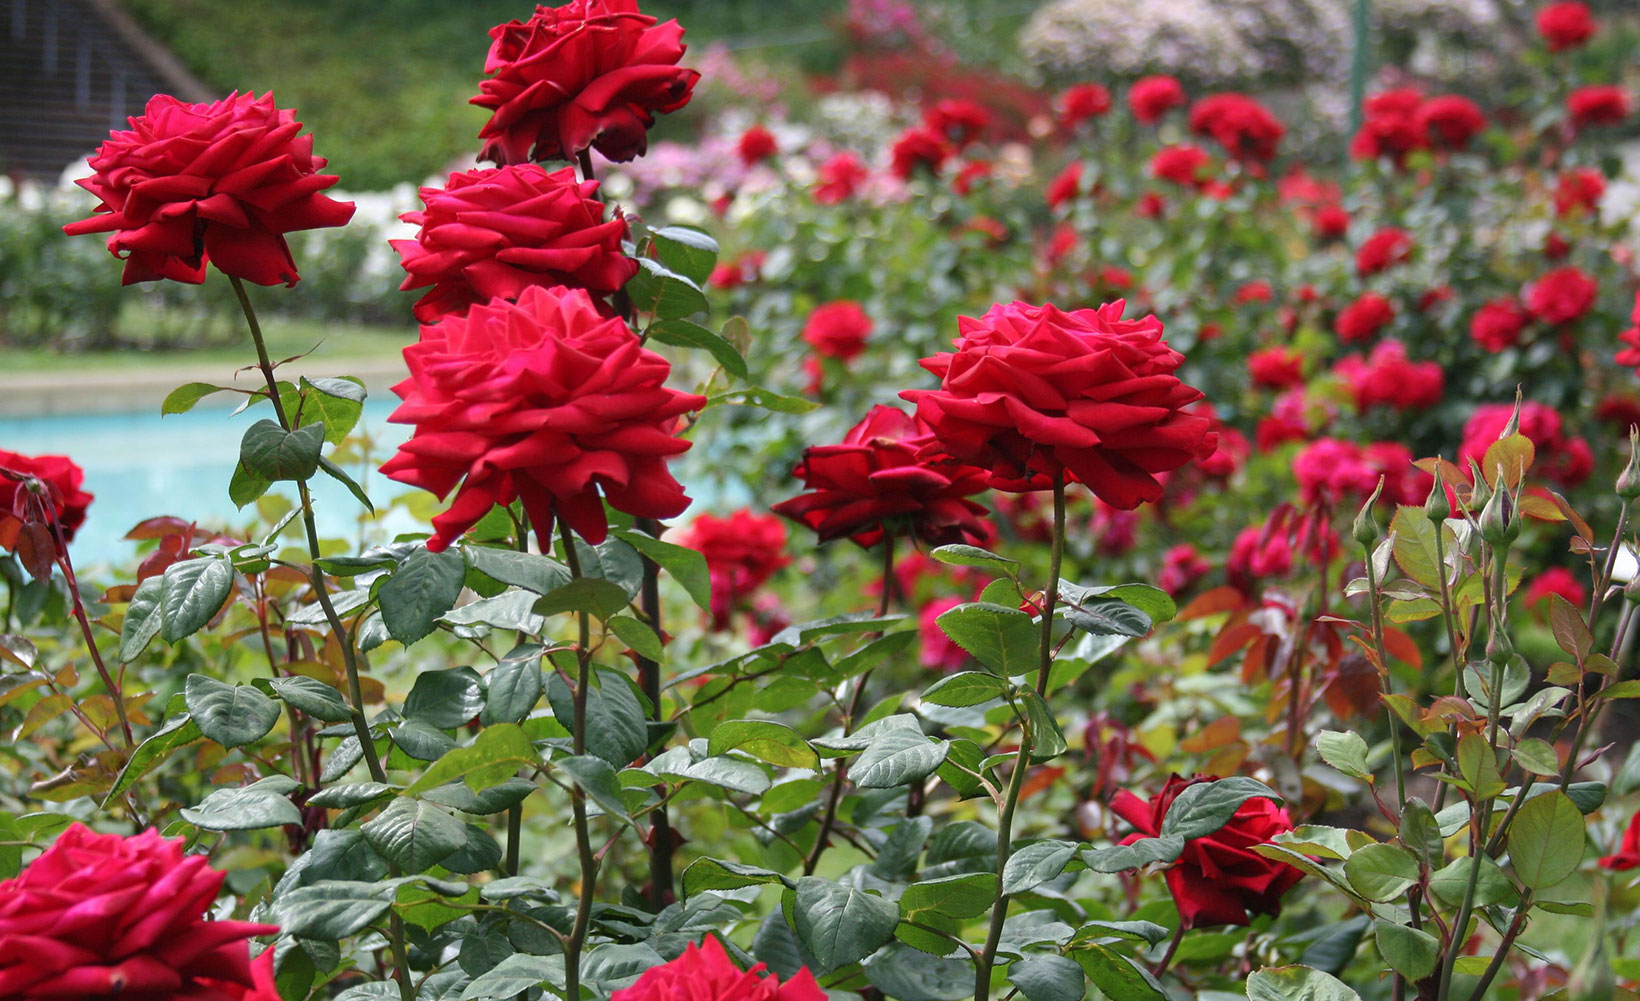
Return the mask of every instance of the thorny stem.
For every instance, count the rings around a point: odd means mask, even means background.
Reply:
[[[566,998],[579,998],[580,961],[587,937],[598,870],[598,862],[591,845],[584,792],[577,786],[571,790],[572,813],[580,866],[581,882],[575,919],[570,936],[564,944],[566,973]],[[577,612],[578,642],[576,651],[578,675],[573,697],[572,750],[577,757],[586,754],[586,711],[592,675],[589,614],[582,610]],[[559,522],[566,563],[574,579],[582,578],[582,570],[572,536],[560,517]]]

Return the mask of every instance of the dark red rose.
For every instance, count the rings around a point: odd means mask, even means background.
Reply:
[[[1469,331],[1472,339],[1486,351],[1494,353],[1502,351],[1517,344],[1528,319],[1526,312],[1514,298],[1505,297],[1490,301],[1479,308],[1471,320]]]
[[[1357,410],[1363,412],[1379,404],[1402,410],[1429,408],[1440,402],[1444,394],[1444,372],[1438,362],[1414,362],[1408,358],[1405,346],[1400,341],[1386,340],[1376,345],[1366,360],[1354,354],[1342,360],[1335,366],[1334,373],[1346,383],[1355,401]]]
[[[1303,370],[1304,354],[1297,349],[1274,347],[1250,352],[1247,361],[1250,378],[1254,385],[1278,389],[1301,385],[1304,380]]]
[[[1563,267],[1546,272],[1524,289],[1523,300],[1527,310],[1533,317],[1546,324],[1556,326],[1570,323],[1582,317],[1594,305],[1598,292],[1598,285],[1594,279],[1576,267]]]
[[[1538,456],[1533,472],[1566,487],[1576,487],[1588,478],[1593,468],[1593,456],[1588,444],[1582,437],[1567,437],[1562,416],[1552,408],[1535,400],[1522,403],[1518,431],[1533,442]],[[1463,427],[1458,463],[1465,470],[1472,458],[1478,465],[1483,459],[1487,448],[1497,440],[1513,415],[1514,407],[1509,403],[1479,405]]]
[[[1623,87],[1614,85],[1593,85],[1576,88],[1567,96],[1567,109],[1574,127],[1579,128],[1594,125],[1613,125],[1622,123],[1630,113],[1631,107],[1628,93]]]
[[[65,540],[70,541],[85,520],[88,506],[95,497],[82,489],[84,478],[83,470],[67,457],[54,455],[31,457],[0,449],[0,549],[10,549],[22,524],[32,521],[43,524],[54,522],[60,526]]]
[[[893,174],[902,179],[909,179],[920,167],[936,175],[955,152],[943,136],[928,126],[924,125],[908,129],[897,138],[891,149],[891,169]]]
[[[1279,915],[1282,895],[1302,878],[1300,870],[1254,853],[1252,847],[1270,842],[1275,835],[1294,829],[1285,810],[1267,799],[1256,798],[1246,801],[1223,828],[1204,837],[1187,840],[1182,856],[1165,871],[1166,882],[1178,908],[1183,928],[1205,925],[1250,925],[1254,914]],[[1117,792],[1110,802],[1111,810],[1137,830],[1121,843],[1158,836],[1167,810],[1184,789],[1215,778],[1201,775],[1188,780],[1172,775],[1158,796],[1146,802],[1125,789]]]
[[[635,517],[666,518],[681,514],[689,500],[667,468],[667,458],[687,450],[691,443],[676,437],[679,416],[705,406],[705,397],[666,388],[669,362],[645,348],[625,322],[604,317],[584,290],[530,286],[515,303],[497,299],[421,329],[419,343],[403,349],[410,377],[393,388],[404,401],[388,420],[415,426],[413,435],[381,468],[387,476],[443,497],[457,489],[451,508],[433,519],[436,531],[427,548],[441,551],[497,505],[522,500],[544,551],[549,548],[553,523],[559,519],[590,543],[601,542],[608,534],[604,503]]]
[[[1080,161],[1072,161],[1050,182],[1045,191],[1045,199],[1049,209],[1056,209],[1082,195],[1083,166]]]
[[[1337,204],[1325,204],[1315,210],[1312,219],[1312,225],[1317,236],[1324,240],[1341,239],[1347,233],[1350,223],[1350,216],[1342,206]]]
[[[1217,443],[1208,419],[1184,411],[1203,396],[1173,375],[1184,359],[1162,341],[1162,324],[1153,316],[1123,321],[1124,301],[1066,313],[1051,305],[997,304],[983,318],[960,317],[956,351],[922,359],[922,366],[941,378],[940,389],[902,392],[932,429],[936,440],[928,449],[989,470],[993,487],[1015,491],[1048,489],[1056,477],[1086,484],[1095,495],[1115,507],[1129,509],[1160,497],[1162,488],[1155,475],[1212,455]]]
[[[1461,151],[1487,128],[1487,120],[1478,105],[1469,98],[1449,93],[1424,100],[1416,112],[1416,124],[1428,143],[1438,149]]]
[[[1163,147],[1154,154],[1148,167],[1152,177],[1187,187],[1198,187],[1207,179],[1206,169],[1212,160],[1205,151],[1193,145],[1183,144]]]
[[[772,506],[771,510],[815,529],[821,542],[847,537],[864,547],[875,546],[889,530],[935,546],[957,543],[981,544],[988,534],[985,507],[966,499],[989,488],[987,473],[977,468],[918,454],[930,440],[931,430],[922,420],[892,407],[878,406],[846,434],[841,444],[809,447],[793,474],[807,486],[807,492]]]
[[[1162,195],[1155,191],[1146,191],[1140,197],[1135,206],[1135,214],[1142,218],[1160,218],[1165,214],[1166,202]]]
[[[841,152],[818,167],[818,182],[814,191],[815,200],[822,204],[836,204],[854,196],[869,177],[868,169],[852,152]]]
[[[1233,157],[1243,160],[1268,161],[1274,158],[1285,128],[1262,104],[1243,94],[1228,92],[1210,96],[1197,101],[1190,111],[1189,126],[1192,132],[1213,138]]]
[[[432,288],[414,305],[415,318],[426,324],[493,298],[516,299],[526,288],[539,286],[581,288],[600,297],[616,291],[635,275],[640,265],[621,250],[630,229],[618,210],[607,221],[596,181],[579,181],[573,167],[550,172],[533,163],[452,174],[444,188],[425,187],[419,190],[426,209],[405,214],[403,220],[421,227],[415,240],[391,240],[408,274],[400,289]]]
[[[1358,275],[1365,277],[1380,273],[1392,266],[1408,259],[1413,249],[1413,242],[1409,234],[1402,230],[1394,228],[1384,228],[1373,234],[1358,249],[1355,262]]]
[[[1163,555],[1162,564],[1157,576],[1157,585],[1170,595],[1176,597],[1188,589],[1212,570],[1212,564],[1200,555],[1193,545],[1186,543],[1170,547]]]
[[[152,829],[136,836],[98,835],[77,822],[64,831],[50,848],[14,878],[0,883],[0,997],[26,999],[58,997],[105,1001],[172,1001],[176,999],[266,999],[266,973],[252,969],[248,939],[278,932],[278,926],[208,918],[226,874],[211,869],[206,855],[184,855],[182,839],[164,840]]]
[[[773,133],[761,125],[754,124],[743,133],[737,142],[737,154],[746,166],[752,166],[775,155],[779,149],[778,142]]]
[[[675,20],[663,24],[639,11],[636,0],[575,0],[557,8],[538,6],[527,22],[512,21],[493,27],[480,93],[469,102],[493,113],[478,135],[486,141],[480,157],[502,165],[536,160],[573,159],[589,147],[613,162],[628,161],[646,152],[648,132],[656,114],[677,110],[688,103],[700,73],[676,66],[684,54],[683,29]]]
[[[734,610],[746,603],[771,576],[790,562],[784,551],[787,541],[786,527],[779,518],[742,509],[725,518],[702,512],[677,534],[677,542],[701,553],[706,559],[712,586],[711,613],[713,630],[723,631],[729,628]]]
[[[647,969],[635,983],[613,993],[611,1001],[767,1001],[825,1001],[826,995],[805,966],[783,984],[777,976],[765,974],[761,963],[744,972],[735,965],[717,938],[709,935],[698,948],[691,943],[676,960]]]
[[[1061,93],[1055,101],[1061,127],[1070,132],[1083,122],[1108,114],[1112,106],[1111,94],[1107,88],[1098,83],[1085,83],[1071,86]]]
[[[1556,52],[1580,47],[1595,35],[1598,27],[1588,6],[1577,0],[1566,0],[1546,5],[1538,10],[1535,23],[1539,34],[1545,41],[1550,52]]]
[[[1599,861],[1601,867],[1612,870],[1623,871],[1640,868],[1640,810],[1628,822],[1617,851],[1610,855],[1602,857]]]
[[[194,284],[203,283],[207,263],[228,275],[261,285],[295,285],[300,278],[284,235],[295,231],[344,225],[353,215],[354,203],[337,202],[319,193],[339,180],[319,172],[328,161],[312,154],[313,136],[299,136],[302,127],[292,110],[275,108],[271,91],[261,98],[237,92],[222,101],[193,105],[164,94],[151,97],[142,116],[128,119],[130,131],[114,131],[88,161],[94,174],[76,182],[100,200],[95,216],[63,227],[69,235],[109,231],[108,250],[126,261],[121,284],[167,279]]]
[[[1352,343],[1369,339],[1395,319],[1395,309],[1388,299],[1376,292],[1366,292],[1340,311],[1335,321],[1334,329],[1341,342]]]
[[[924,112],[924,124],[951,143],[960,150],[976,140],[990,123],[991,116],[986,108],[972,101],[963,99],[947,99],[938,102]]]
[[[1614,393],[1606,396],[1596,405],[1595,414],[1598,419],[1624,431],[1635,426],[1640,426],[1640,398],[1620,393]],[[1619,364],[1640,364],[1640,329],[1632,328],[1624,332],[1626,343],[1631,345],[1631,350],[1625,353],[1632,354],[1636,361],[1630,362],[1619,360]]]
[[[801,334],[803,340],[813,347],[819,356],[836,358],[846,362],[861,354],[874,327],[873,322],[857,302],[846,299],[818,306],[810,315]]]
[[[1559,233],[1550,231],[1545,238],[1542,253],[1546,260],[1553,262],[1562,260],[1570,254],[1571,246]]]
[[[1184,106],[1188,101],[1181,83],[1173,76],[1157,75],[1142,78],[1134,82],[1127,92],[1128,105],[1136,120],[1145,124],[1156,124],[1171,109]]]
[[[1398,89],[1372,95],[1363,101],[1363,121],[1360,129],[1352,139],[1350,151],[1353,158],[1369,160],[1388,156],[1399,166],[1408,153],[1428,147],[1427,134],[1418,114],[1423,104],[1423,96],[1415,89]]]
[[[1605,191],[1605,177],[1599,170],[1586,167],[1576,167],[1563,172],[1558,179],[1554,199],[1558,215],[1565,216],[1579,211],[1598,212],[1599,202]]]

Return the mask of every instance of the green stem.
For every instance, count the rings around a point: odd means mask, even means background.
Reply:
[[[1527,890],[1522,896],[1519,904],[1516,908],[1509,927],[1487,967],[1469,997],[1469,1001],[1481,1001],[1485,998],[1487,989],[1500,971],[1510,952],[1514,941],[1524,929],[1526,916],[1531,907],[1533,891]]]
[[[993,907],[986,941],[976,964],[976,973],[974,1001],[989,1001],[992,973],[1011,896],[1000,891],[1011,849],[1011,834],[1013,820],[1029,765],[1031,742],[1029,730],[1022,725],[1020,747],[1014,763],[1014,771],[998,818],[997,856],[998,897]]]
[[[1053,485],[1054,525],[1048,585],[1043,598],[1043,622],[1039,653],[1039,666],[1036,688],[1037,694],[1046,697],[1052,659],[1053,619],[1060,580],[1065,539],[1066,507],[1065,485],[1063,473],[1055,477]]]
[[[1366,548],[1366,571],[1369,587],[1368,595],[1371,614],[1371,626],[1376,652],[1387,678],[1388,657],[1384,640],[1384,627],[1379,595],[1379,582],[1373,558],[1372,547]],[[1398,808],[1397,821],[1406,808],[1406,793],[1404,767],[1401,744],[1396,714],[1386,704],[1386,713],[1390,734]]]
[[[571,790],[571,804],[581,878],[576,914],[570,937],[564,942],[566,973],[566,998],[580,998],[580,962],[590,926],[590,918],[598,870],[598,862],[591,844],[584,791],[577,786]],[[577,654],[577,682],[573,695],[572,750],[577,757],[586,754],[586,711],[592,676],[589,615],[585,610],[577,612],[578,639]],[[583,576],[572,534],[559,518],[559,522],[566,563],[574,580]]]

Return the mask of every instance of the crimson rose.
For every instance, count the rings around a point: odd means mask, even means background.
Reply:
[[[873,329],[873,322],[856,301],[840,300],[817,307],[807,320],[801,334],[802,339],[814,348],[817,354],[846,362],[861,354]]]
[[[1280,915],[1280,897],[1303,877],[1302,871],[1252,852],[1253,847],[1270,842],[1274,835],[1294,829],[1285,810],[1267,799],[1257,798],[1246,801],[1223,828],[1203,837],[1188,840],[1178,861],[1165,871],[1166,882],[1178,908],[1184,929],[1205,925],[1250,925],[1252,914]],[[1215,780],[1203,775],[1187,780],[1173,774],[1160,794],[1148,802],[1123,789],[1111,799],[1111,810],[1138,830],[1122,843],[1158,836],[1167,810],[1186,787]]]
[[[1251,161],[1269,161],[1275,157],[1278,145],[1285,132],[1285,126],[1259,102],[1243,94],[1227,92],[1209,96],[1196,102],[1189,113],[1189,126],[1192,132],[1212,137],[1235,158]]]
[[[647,150],[647,132],[657,113],[671,112],[689,103],[699,72],[676,66],[684,53],[683,28],[674,20],[659,25],[656,18],[640,13],[636,0],[575,0],[557,8],[538,6],[527,22],[511,21],[494,27],[484,72],[490,75],[470,103],[494,112],[479,134],[486,142],[480,157],[502,165],[532,160],[573,159],[589,147],[615,162],[629,161]]]
[[[1488,352],[1497,353],[1517,343],[1528,319],[1527,314],[1515,299],[1504,297],[1492,300],[1482,305],[1471,319],[1470,334],[1475,343]]]
[[[1417,125],[1432,146],[1449,150],[1463,150],[1474,137],[1485,131],[1487,120],[1478,105],[1468,98],[1460,95],[1449,94],[1430,98],[1421,104],[1417,112]]]
[[[764,967],[761,963],[744,972],[736,966],[716,937],[707,936],[699,947],[688,945],[681,956],[663,965],[649,968],[632,986],[614,992],[610,1001],[825,1001],[826,996],[806,966],[783,984],[776,975],[763,976]]]
[[[1590,125],[1613,125],[1621,123],[1629,115],[1631,108],[1628,92],[1619,85],[1591,85],[1572,89],[1567,98],[1567,108],[1574,127],[1580,128]]]
[[[846,536],[865,548],[878,544],[892,524],[904,523],[902,532],[935,546],[956,543],[981,544],[986,537],[985,508],[964,498],[986,490],[988,477],[984,470],[947,460],[921,457],[918,450],[930,440],[931,430],[923,420],[892,407],[877,406],[836,445],[809,447],[794,473],[810,489],[805,493],[772,506],[771,510],[815,529],[822,543]]]
[[[226,875],[211,868],[205,855],[184,855],[182,839],[167,840],[151,829],[135,836],[98,835],[77,822],[64,831],[50,848],[14,878],[0,883],[0,998],[66,997],[128,1001],[234,1001],[275,998],[271,990],[271,949],[253,970],[247,939],[278,932],[278,926],[206,918]]]
[[[114,131],[88,162],[95,174],[76,183],[100,199],[95,216],[63,227],[69,235],[109,231],[108,250],[126,261],[121,284],[165,279],[202,284],[209,262],[225,274],[262,285],[295,285],[300,278],[284,235],[294,231],[343,225],[353,216],[354,203],[337,202],[319,193],[339,180],[319,172],[328,161],[312,154],[313,136],[299,136],[302,127],[292,110],[275,108],[271,91],[261,98],[237,92],[215,103],[190,104],[165,94],[151,97],[142,116],[129,119],[130,131]]]
[[[1576,267],[1564,267],[1548,271],[1527,286],[1523,297],[1528,313],[1552,327],[1573,322],[1583,316],[1594,305],[1598,292],[1598,285],[1594,279]]]
[[[536,286],[569,286],[600,295],[616,292],[636,273],[640,265],[621,251],[629,227],[618,211],[606,221],[596,181],[579,181],[572,167],[549,172],[534,163],[451,174],[445,188],[426,187],[419,190],[426,210],[407,213],[401,218],[420,227],[416,240],[391,240],[408,274],[400,289],[432,288],[414,305],[415,318],[426,324],[494,298],[516,299],[525,288]]]
[[[1156,124],[1172,108],[1183,106],[1187,100],[1183,87],[1175,77],[1164,75],[1143,77],[1134,82],[1127,92],[1128,105],[1136,120],[1145,124]]]
[[[393,389],[404,400],[388,420],[416,427],[412,437],[381,468],[385,475],[444,497],[460,485],[450,509],[433,519],[436,531],[427,548],[441,551],[497,505],[521,499],[544,550],[550,544],[553,522],[560,518],[586,541],[596,544],[608,535],[603,501],[635,517],[664,518],[681,514],[689,500],[667,468],[667,457],[686,451],[691,443],[676,437],[679,416],[705,406],[705,397],[666,388],[670,363],[645,347],[623,321],[603,317],[585,291],[531,286],[513,303],[498,299],[421,328],[420,341],[403,352],[411,376]]]
[[[940,389],[902,391],[933,431],[934,441],[924,448],[924,454],[944,454],[990,471],[990,484],[1006,491],[1047,490],[1056,479],[1083,483],[1110,505],[1127,510],[1160,497],[1163,489],[1155,475],[1212,455],[1218,443],[1207,418],[1184,411],[1204,395],[1173,375],[1184,359],[1162,340],[1163,325],[1153,316],[1123,321],[1124,300],[1067,313],[1051,305],[997,304],[983,318],[960,317],[956,351],[922,359],[922,366],[941,378]]]
[[[1107,114],[1113,104],[1109,89],[1098,83],[1085,83],[1071,86],[1061,93],[1055,101],[1061,127],[1068,131],[1073,130],[1083,122]]]
[[[1536,28],[1552,53],[1581,46],[1594,36],[1598,27],[1588,6],[1578,0],[1562,0],[1539,9],[1536,16]]]
[[[712,587],[711,610],[713,628],[721,631],[729,628],[732,612],[790,561],[785,552],[787,533],[784,523],[775,517],[741,509],[724,518],[707,513],[698,515],[678,535],[677,542],[701,553],[706,559]]]
[[[1599,861],[1601,867],[1612,870],[1624,871],[1640,867],[1640,812],[1637,812],[1630,820],[1621,840],[1621,844],[1614,854],[1602,857]]]
[[[1369,339],[1395,319],[1395,309],[1388,299],[1375,292],[1366,292],[1341,310],[1335,320],[1334,331],[1342,342],[1351,343]]]

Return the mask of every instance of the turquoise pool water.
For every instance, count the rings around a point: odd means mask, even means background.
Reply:
[[[137,545],[122,538],[136,522],[153,516],[172,515],[200,522],[201,526],[232,531],[255,522],[254,510],[237,511],[227,492],[243,431],[256,421],[272,414],[265,404],[233,417],[230,408],[202,406],[189,413],[162,417],[156,407],[150,412],[73,415],[20,419],[0,418],[0,449],[32,455],[64,454],[85,469],[85,488],[95,495],[86,522],[70,547],[77,568],[127,562]],[[314,482],[316,517],[322,536],[354,539],[359,535],[358,515],[364,510],[341,485],[321,474]],[[385,422],[395,402],[394,398],[367,400],[359,428],[378,440],[379,461],[408,436],[409,429]],[[377,508],[409,489],[375,473],[365,486]],[[394,525],[391,517],[380,528],[389,533],[413,528],[413,524]],[[294,490],[283,483],[272,488],[294,498]]]

